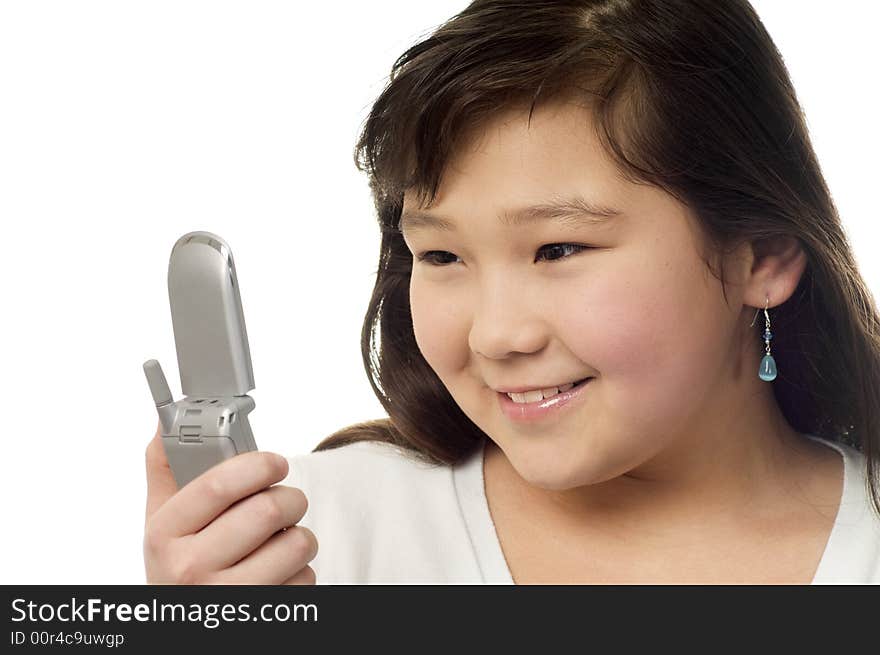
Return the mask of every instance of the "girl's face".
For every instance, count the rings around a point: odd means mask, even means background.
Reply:
[[[404,212],[439,215],[452,226],[441,230],[421,220],[402,220],[403,237],[414,256],[410,292],[415,339],[424,357],[466,415],[498,445],[522,477],[544,489],[564,489],[603,481],[633,470],[673,446],[689,447],[748,405],[736,406],[737,400],[762,391],[757,375],[762,343],[753,335],[753,348],[739,347],[755,309],[744,308],[734,266],[727,266],[729,306],[724,300],[720,283],[702,260],[696,219],[687,208],[660,189],[625,182],[598,143],[589,111],[578,104],[558,104],[535,111],[527,129],[527,111],[506,113],[494,121],[450,161],[434,205],[421,213],[409,191],[404,198]],[[502,412],[496,388],[549,386],[594,376],[577,401],[534,422],[515,421]],[[590,223],[545,219],[506,225],[499,218],[504,212],[576,196],[621,213]],[[650,473],[669,472],[656,458]],[[423,262],[415,258],[433,250]]]

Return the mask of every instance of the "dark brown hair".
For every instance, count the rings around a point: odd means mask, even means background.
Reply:
[[[434,201],[446,163],[466,137],[503,109],[529,106],[529,120],[537,103],[575,96],[589,101],[602,143],[627,179],[656,185],[692,209],[698,217],[711,253],[718,256],[742,243],[783,236],[797,238],[808,258],[807,267],[793,296],[773,310],[773,352],[780,373],[772,385],[778,403],[792,429],[853,446],[866,455],[870,498],[880,516],[877,472],[880,352],[877,305],[860,274],[809,138],[805,119],[782,58],[752,6],[744,0],[477,0],[405,52],[393,65],[388,84],[372,106],[355,149],[356,166],[368,174],[382,235],[376,282],[363,325],[361,343],[367,378],[390,417],[349,426],[322,440],[315,452],[363,440],[393,442],[429,462],[452,464],[471,453],[485,435],[458,406],[416,347],[408,297],[412,257],[398,230],[405,189],[417,193],[421,205]],[[761,321],[755,321],[756,339],[760,341]]]

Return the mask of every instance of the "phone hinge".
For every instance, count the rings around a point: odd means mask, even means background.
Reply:
[[[201,443],[201,425],[180,425],[180,442]]]

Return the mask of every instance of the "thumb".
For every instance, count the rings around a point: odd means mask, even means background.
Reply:
[[[145,519],[147,520],[172,496],[179,490],[167,460],[161,435],[161,422],[154,436],[147,446],[146,455],[147,494]]]

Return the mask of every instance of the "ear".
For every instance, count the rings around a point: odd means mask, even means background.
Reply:
[[[751,244],[753,256],[750,270],[747,276],[743,299],[745,304],[755,308],[764,308],[769,295],[769,308],[780,305],[790,298],[796,289],[807,264],[807,256],[799,240],[790,236],[781,236],[760,240]]]

